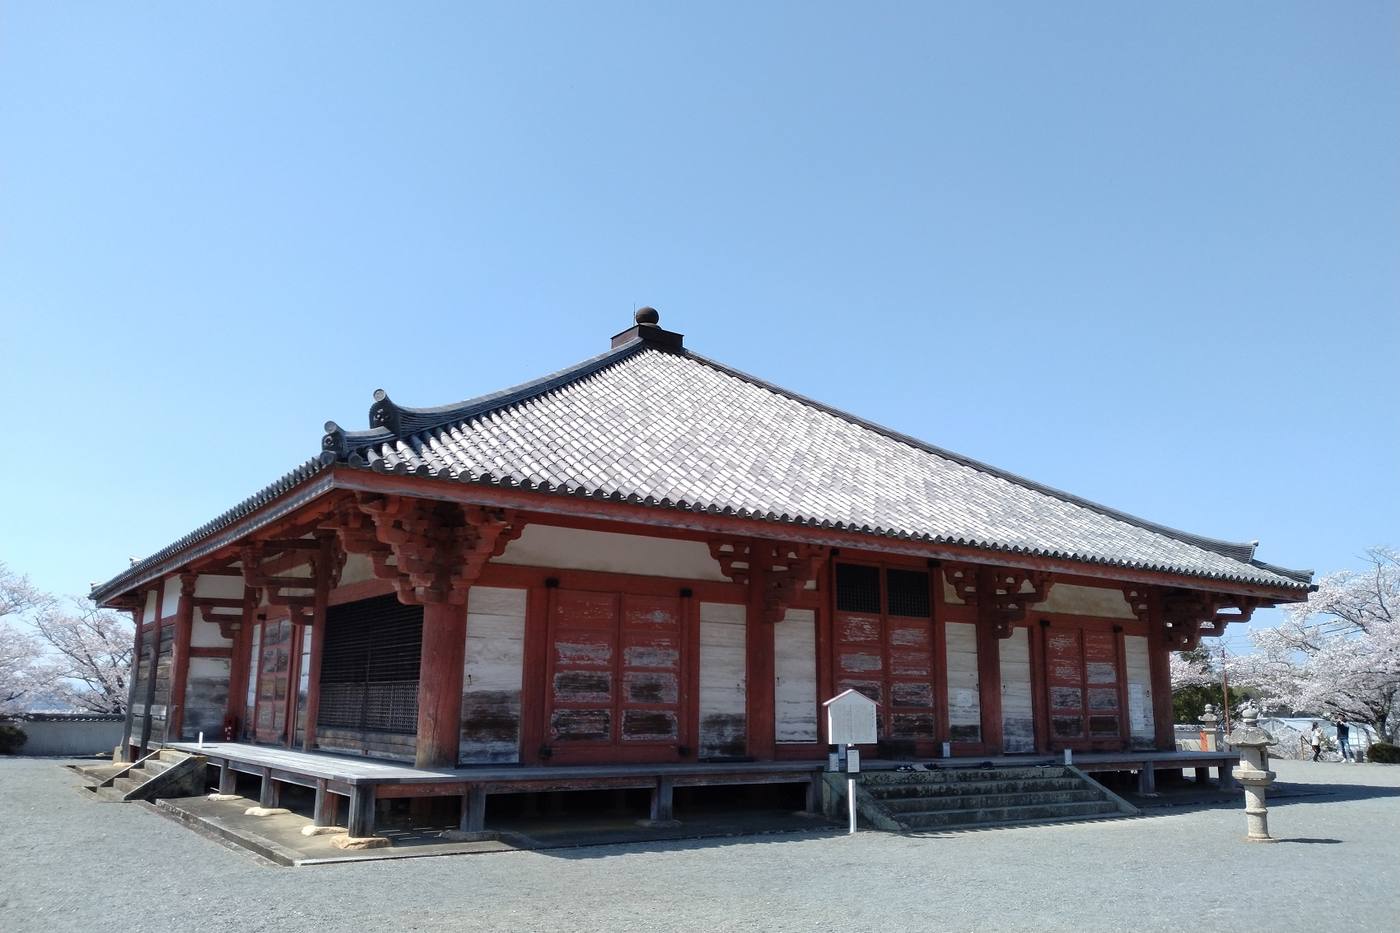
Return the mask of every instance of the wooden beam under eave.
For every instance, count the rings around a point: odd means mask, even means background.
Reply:
[[[644,505],[418,477],[376,473],[338,465],[330,470],[334,488],[391,495],[400,495],[601,520],[643,527],[683,528],[695,532],[815,544],[873,552],[1067,574],[1090,579],[1149,584],[1291,602],[1306,600],[1308,590],[1285,588],[1203,578],[1167,572],[1118,567],[881,536],[736,516]]]

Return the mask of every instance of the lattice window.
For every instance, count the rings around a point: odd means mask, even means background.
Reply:
[[[848,564],[837,564],[836,569],[836,597],[838,611],[877,614],[881,611],[880,588],[880,568]]]
[[[930,581],[928,572],[888,569],[886,578],[888,602],[888,611],[889,615],[917,618],[931,618],[930,592],[929,587]]]
[[[390,594],[329,609],[322,657],[320,702],[317,721],[319,726],[381,732],[414,734],[417,724],[417,707],[422,631],[422,606],[405,606]]]

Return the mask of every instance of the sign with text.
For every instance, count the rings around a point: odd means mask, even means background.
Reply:
[[[875,744],[877,740],[877,703],[854,689],[849,689],[823,703],[827,711],[828,743],[839,745]]]

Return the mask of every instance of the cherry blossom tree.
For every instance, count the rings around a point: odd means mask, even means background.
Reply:
[[[1258,694],[1267,708],[1320,716],[1343,715],[1347,720],[1372,726],[1383,740],[1391,740],[1400,728],[1400,552],[1387,548],[1374,548],[1367,552],[1365,569],[1341,571],[1324,577],[1307,601],[1292,607],[1279,627],[1253,632],[1254,653],[1230,660],[1230,678]]]
[[[0,563],[0,714],[19,712],[40,700],[92,712],[124,712],[133,638],[132,626],[116,614],[79,600],[60,601],[34,587],[31,581]]]

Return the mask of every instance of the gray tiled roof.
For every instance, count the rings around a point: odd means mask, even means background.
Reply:
[[[434,409],[403,409],[378,392],[371,419],[383,426],[367,432],[333,432],[326,437],[327,456],[369,469],[617,498],[1011,552],[1303,589],[1312,575],[1268,566],[1253,559],[1254,545],[1223,542],[1171,530],[1028,481],[839,412],[684,350],[672,352],[637,341],[532,384],[457,405]]]
[[[277,500],[280,513],[293,508],[325,468],[337,462],[364,469],[638,502],[665,508],[708,511],[907,539],[1305,590],[1312,573],[1276,567],[1254,559],[1254,545],[1224,542],[1172,530],[1038,484],[851,416],[694,354],[636,338],[606,353],[533,382],[458,404],[424,409],[402,407],[377,391],[367,431],[348,432],[329,422],[320,454],[218,517],[92,590],[95,598],[108,599],[143,582],[164,563]]]

